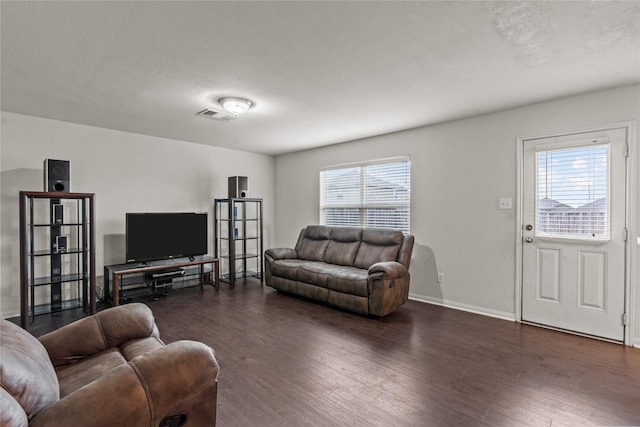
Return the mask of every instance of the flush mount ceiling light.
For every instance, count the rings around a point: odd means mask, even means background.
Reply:
[[[246,112],[253,106],[252,102],[246,99],[237,97],[223,97],[218,100],[218,103],[229,113],[238,116]]]

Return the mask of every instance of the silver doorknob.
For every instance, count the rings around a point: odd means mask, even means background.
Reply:
[[[533,241],[533,238],[531,237],[527,237],[526,239],[525,237],[525,242],[530,243],[534,242]]]

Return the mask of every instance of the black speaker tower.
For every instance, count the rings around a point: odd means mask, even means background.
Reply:
[[[50,274],[52,282],[51,289],[50,302],[52,310],[62,310],[62,253],[66,250],[66,237],[62,235],[62,226],[64,223],[64,207],[61,203],[60,199],[50,199],[50,206]],[[70,192],[70,162],[65,160],[44,159],[44,192]],[[59,247],[64,240],[65,250],[61,251]]]

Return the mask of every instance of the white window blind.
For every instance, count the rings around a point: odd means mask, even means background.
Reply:
[[[537,172],[536,235],[543,237],[556,237],[603,240],[609,240],[609,146],[605,144],[544,151],[536,153]]]
[[[369,163],[328,168],[320,172],[321,191],[320,196],[320,214],[321,224],[333,226],[345,226],[400,229],[407,235],[410,231],[410,159],[402,158]]]

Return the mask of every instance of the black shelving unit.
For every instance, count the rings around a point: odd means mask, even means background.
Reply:
[[[263,281],[263,210],[262,206],[263,198],[227,198],[225,199],[214,199],[215,257],[219,259],[221,275],[219,279],[234,288],[236,281],[240,278],[256,277]]]
[[[94,193],[40,192],[21,191],[19,196],[20,204],[20,278],[21,326],[27,330],[29,316],[33,320],[35,316],[64,310],[80,308],[91,314],[96,312],[95,276],[94,205]]]

